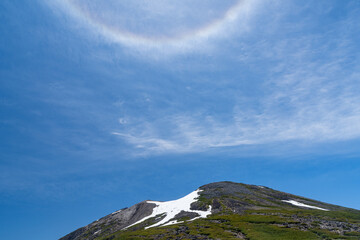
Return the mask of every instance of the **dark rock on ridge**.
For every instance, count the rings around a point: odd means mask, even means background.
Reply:
[[[151,214],[153,209],[156,205],[153,203],[147,203],[144,201],[136,204],[129,208],[125,208],[104,217],[94,222],[71,233],[67,235],[59,240],[68,240],[79,239],[79,237],[91,240],[96,238],[99,233],[104,234],[104,232],[112,233],[125,228],[130,225]]]

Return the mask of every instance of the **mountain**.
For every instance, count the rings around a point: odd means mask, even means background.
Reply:
[[[61,238],[60,240],[72,240],[97,239],[106,240],[129,239],[262,239],[272,239],[276,240],[283,239],[360,239],[360,211],[330,204],[274,190],[269,187],[230,182],[217,182],[202,186],[195,191],[180,199],[166,202],[148,201],[141,202],[131,207],[122,209],[106,216]]]

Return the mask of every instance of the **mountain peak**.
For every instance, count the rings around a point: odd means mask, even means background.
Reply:
[[[341,236],[355,232],[360,232],[360,211],[329,204],[283,192],[277,191],[267,187],[226,181],[207,184],[179,199],[165,202],[147,200],[108,215],[62,238],[62,240],[89,239],[107,239],[103,236],[112,236],[116,239],[129,239],[120,237],[135,234],[139,231],[145,234],[150,228],[160,232],[166,229],[171,232],[175,229],[186,229],[190,226],[198,226],[202,224],[216,228],[222,227],[227,228],[225,222],[231,225],[233,221],[239,221],[246,225],[255,224],[253,219],[264,219],[259,224],[269,221],[266,226],[274,228],[287,228],[293,228],[293,230],[310,231],[317,224],[319,229],[325,229],[330,233],[337,233]],[[249,233],[239,231],[241,236],[247,240]],[[191,237],[185,230],[184,236]],[[211,238],[198,238],[202,239],[213,239]]]

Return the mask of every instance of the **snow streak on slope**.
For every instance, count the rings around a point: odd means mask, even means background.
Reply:
[[[321,210],[325,211],[329,211],[330,210],[318,207],[305,204],[298,202],[294,200],[283,200],[281,201],[286,202],[296,206],[309,208]]]
[[[192,220],[199,218],[205,218],[211,214],[211,205],[207,211],[190,210],[191,203],[195,202],[199,196],[199,192],[202,191],[198,189],[182,198],[176,200],[164,202],[152,201],[145,201],[148,203],[153,203],[157,205],[153,210],[152,214],[126,227],[128,228],[146,220],[153,217],[158,216],[165,214],[166,216],[160,221],[152,225],[145,228],[145,229],[158,226],[163,226],[181,223],[176,220],[169,221],[172,219],[178,214],[183,211],[188,212],[197,213],[199,216],[195,218],[191,219]]]

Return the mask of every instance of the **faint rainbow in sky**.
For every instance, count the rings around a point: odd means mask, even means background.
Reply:
[[[219,34],[231,23],[241,18],[245,21],[250,14],[254,6],[260,0],[239,0],[222,15],[222,17],[215,19],[199,28],[195,29],[172,36],[147,36],[120,29],[104,23],[96,19],[88,12],[77,5],[71,0],[59,0],[57,1],[68,13],[85,23],[93,30],[112,42],[118,43],[129,46],[161,47],[165,45],[172,46],[177,46],[189,44],[211,38]]]

